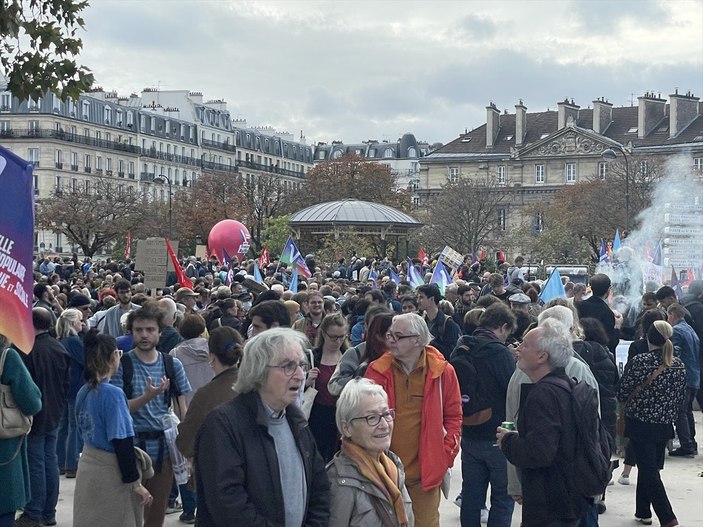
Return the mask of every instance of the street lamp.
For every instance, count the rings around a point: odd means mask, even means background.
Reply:
[[[172,183],[170,179],[165,175],[162,174],[154,176],[154,182],[167,183],[169,188],[168,200],[168,204],[169,210],[168,209],[169,217],[169,240],[173,239],[172,238]]]
[[[615,160],[618,156],[615,150],[621,152],[625,162],[625,210],[626,214],[625,223],[625,231],[629,236],[629,220],[630,216],[629,211],[629,170],[628,151],[617,145],[612,145],[612,147],[605,150],[601,153],[601,157],[608,162]]]

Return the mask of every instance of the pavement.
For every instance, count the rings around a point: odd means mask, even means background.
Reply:
[[[684,527],[703,527],[703,454],[692,459],[667,457],[662,475],[669,499],[680,524]],[[631,484],[626,486],[616,483],[608,487],[606,498],[607,511],[599,517],[599,527],[624,527],[641,525],[634,521],[634,508],[637,471],[636,466],[631,473]],[[442,499],[440,508],[441,526],[459,526],[459,509],[453,502],[461,486],[461,473],[460,456],[457,456],[452,484],[451,499],[447,500]],[[57,517],[58,527],[68,527],[72,525],[73,496],[75,480],[61,477]],[[699,411],[694,412],[699,443],[703,445],[703,414]],[[166,515],[165,526],[174,527],[186,525],[178,521],[179,514]],[[511,527],[520,527],[521,507],[516,504]],[[621,467],[615,472],[615,480],[620,475]],[[655,514],[653,525],[658,525]]]

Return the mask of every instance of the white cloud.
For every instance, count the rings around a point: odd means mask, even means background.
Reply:
[[[503,1],[499,2],[411,1],[258,1],[94,0],[85,14],[86,25],[84,63],[93,70],[100,85],[126,95],[148,86],[202,91],[206,98],[226,98],[233,116],[245,117],[252,126],[266,124],[298,134],[302,129],[309,140],[357,142],[369,138],[394,138],[407,131],[414,132],[419,139],[447,142],[465,129],[479,126],[485,118],[485,106],[492,100],[501,108],[512,109],[520,97],[531,111],[543,111],[568,95],[584,108],[601,95],[621,106],[648,89],[668,94],[676,87],[683,91],[703,92],[703,3],[696,0],[666,1]]]

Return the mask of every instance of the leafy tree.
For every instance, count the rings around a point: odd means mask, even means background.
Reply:
[[[0,35],[3,41],[0,47],[0,73],[8,79],[8,90],[20,100],[37,99],[50,91],[65,99],[69,97],[77,99],[79,94],[88,90],[94,81],[90,70],[76,62],[75,58],[81,51],[83,44],[81,39],[76,36],[79,29],[84,29],[84,21],[80,14],[88,5],[88,1],[64,0],[4,0],[0,12]]]
[[[312,168],[306,175],[306,184],[287,201],[287,205],[293,212],[315,204],[346,199],[355,199],[387,205],[408,212],[411,208],[410,194],[405,190],[396,191],[396,180],[388,166],[366,161],[360,156],[348,154],[339,158],[321,163]]]
[[[37,206],[37,226],[65,235],[71,243],[79,245],[86,256],[92,256],[101,248],[126,237],[128,231],[132,232],[133,240],[142,235],[149,235],[149,225],[153,225],[151,218],[152,211],[146,198],[126,193],[115,192],[108,181],[99,177],[94,179],[95,193],[83,191],[72,192],[65,189],[48,199],[40,201]]]
[[[350,255],[355,255],[367,257],[378,253],[374,252],[368,237],[360,236],[352,232],[342,232],[336,237],[332,234],[325,237],[320,240],[319,248],[315,253],[318,265],[325,266],[329,266],[333,271],[336,270],[336,262],[342,257],[346,258],[348,263]]]
[[[283,215],[281,216],[271,217],[266,220],[265,226],[261,233],[261,241],[263,245],[267,245],[271,254],[274,255],[280,255],[284,247],[289,235],[289,230],[287,224],[289,217],[288,215]]]
[[[434,238],[441,246],[448,245],[460,252],[467,254],[483,246],[498,246],[503,236],[500,220],[501,210],[507,211],[510,200],[509,190],[492,182],[463,178],[455,182],[450,182],[443,186],[441,191],[431,202],[429,208],[429,224]]]

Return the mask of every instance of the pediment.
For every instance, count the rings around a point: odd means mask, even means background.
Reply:
[[[551,134],[546,137],[519,150],[515,154],[515,159],[546,158],[553,157],[598,156],[605,150],[619,144],[588,129],[578,127],[570,123],[566,127]]]

